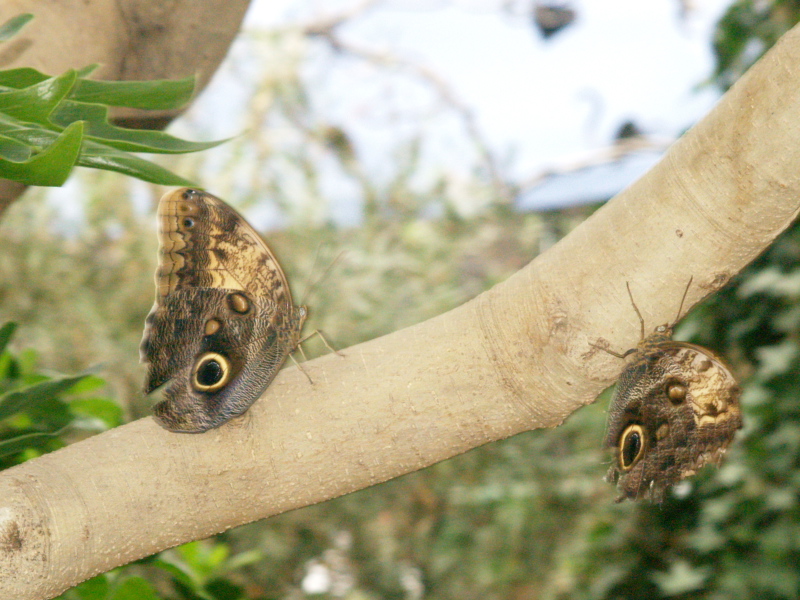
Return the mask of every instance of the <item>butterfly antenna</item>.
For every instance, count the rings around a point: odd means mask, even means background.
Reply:
[[[629,283],[630,282],[626,282],[627,289],[631,303],[637,315],[640,322],[640,339],[644,340],[645,336],[645,325],[644,320],[634,300]]]
[[[335,265],[341,258],[345,252],[341,251],[331,263],[327,267],[317,280],[312,282],[305,291],[299,305],[302,306],[305,300],[310,294],[330,273]],[[313,336],[318,336],[325,346],[332,352],[341,357],[346,356],[331,345],[321,331],[316,328],[312,333],[298,341],[297,348],[303,355],[304,360],[306,360],[305,354],[302,349],[302,344]],[[312,268],[312,273],[318,262],[322,242],[317,247]],[[301,370],[305,372],[296,360],[295,362]],[[306,376],[310,379],[306,372]]]
[[[306,287],[299,301],[299,305],[304,305],[306,300],[317,283],[318,282],[311,281]],[[312,264],[310,273],[313,274],[316,270],[319,259],[322,246],[322,242],[319,242],[316,248]]]
[[[312,281],[305,290],[303,295],[299,304],[303,305],[314,289],[319,286],[320,283],[326,279],[336,264],[341,258],[344,255],[345,251],[341,251],[331,263],[327,266],[325,270],[316,281]],[[312,274],[314,271],[319,261],[321,247],[323,246],[321,241],[317,248],[312,266]]]
[[[680,303],[678,312],[674,321],[672,325],[674,326],[680,318],[683,306],[689,290],[693,281],[693,276],[690,276],[689,282],[686,287],[682,298]]]

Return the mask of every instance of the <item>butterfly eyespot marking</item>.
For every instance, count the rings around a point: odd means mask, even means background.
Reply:
[[[251,304],[248,298],[242,292],[235,292],[227,295],[227,302],[230,309],[239,314],[245,314],[249,312]]]
[[[195,220],[191,217],[187,217],[183,219],[183,226],[188,229],[189,229],[193,228],[195,224]]]
[[[196,361],[192,376],[192,385],[197,391],[204,392],[214,392],[220,389],[229,382],[231,374],[231,365],[227,358],[218,353],[208,352],[203,355]]]
[[[187,200],[178,202],[176,207],[177,215],[184,217],[188,217],[197,216],[200,212],[200,207],[195,204],[190,203],[188,198],[185,199]]]
[[[618,446],[619,454],[619,463],[621,471],[630,471],[644,453],[644,430],[640,424],[632,424],[625,429],[622,435]]]
[[[685,400],[688,392],[688,387],[684,384],[679,382],[671,381],[666,384],[665,388],[666,394],[670,401],[675,404],[679,404]]]
[[[181,195],[182,198],[187,201],[194,201],[202,194],[197,190],[188,188],[183,191]]]
[[[204,331],[205,335],[208,336],[212,335],[218,331],[222,326],[220,321],[214,318],[212,318],[205,322]]]

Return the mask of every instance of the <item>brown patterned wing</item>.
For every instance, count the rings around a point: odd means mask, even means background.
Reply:
[[[277,305],[287,306],[293,304],[287,280],[277,260],[260,236],[240,215],[219,198],[207,193],[186,189],[179,189],[165,195],[159,202],[158,213],[160,250],[160,262],[156,277],[157,296],[164,297],[174,290],[186,287],[199,288],[219,288],[244,291],[253,296],[271,300]]]
[[[613,450],[615,458],[606,478],[618,485],[621,495],[619,499],[647,497],[656,502],[662,501],[666,492],[672,485],[693,474],[707,463],[718,464],[742,423],[739,400],[740,390],[730,370],[721,359],[708,350],[698,346],[666,339],[662,333],[656,333],[642,341],[621,375],[609,410],[606,446]]]
[[[213,428],[242,413],[261,395],[297,344],[306,314],[306,308],[294,306],[286,278],[275,257],[260,237],[240,215],[221,200],[207,193],[185,188],[166,194],[159,203],[159,264],[156,274],[156,301],[147,319],[140,351],[142,360],[149,364],[145,387],[147,394],[172,379],[161,402],[154,407],[155,416],[165,427],[173,431],[200,432]]]

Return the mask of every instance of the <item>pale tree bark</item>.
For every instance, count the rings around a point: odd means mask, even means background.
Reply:
[[[239,29],[250,0],[83,0],[1,0],[0,5],[0,24],[20,13],[33,13],[36,17],[16,37],[0,46],[0,68],[32,67],[50,75],[58,75],[71,68],[80,68],[96,63],[101,66],[92,76],[97,79],[125,80],[176,79],[196,75],[198,91],[203,89],[225,56]],[[111,112],[115,121],[128,127],[153,129],[165,127],[180,111],[145,111],[117,109]],[[0,212],[25,191],[25,185],[0,179]]]
[[[625,282],[630,281],[649,328],[672,319],[687,281],[694,276],[684,309],[717,290],[763,250],[793,221],[800,207],[800,31],[796,27],[727,94],[714,111],[675,145],[659,165],[557,244],[511,278],[459,308],[424,323],[345,350],[345,358],[330,355],[306,364],[314,385],[293,367],[284,371],[244,417],[203,435],[181,435],[164,431],[148,417],[0,473],[0,599],[19,600],[49,598],[91,576],[159,550],[292,509],[333,498],[424,467],[470,449],[532,428],[556,426],[610,384],[621,369],[620,361],[589,346],[601,337],[617,350],[632,347],[639,339],[639,324],[626,295]]]

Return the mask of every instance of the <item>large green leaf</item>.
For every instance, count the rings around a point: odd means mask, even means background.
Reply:
[[[96,68],[95,64],[76,71],[77,79],[68,97],[75,101],[150,110],[171,110],[180,108],[191,100],[195,86],[194,76],[178,80],[120,81],[89,80],[85,78]],[[33,68],[24,67],[0,71],[0,87],[18,90],[42,83],[51,77]]]
[[[59,135],[46,132],[55,139],[41,152],[22,162],[0,159],[0,176],[30,185],[59,186],[65,182],[78,159],[82,145],[83,131],[83,123],[79,121],[72,124]],[[0,138],[1,145],[5,136]]]
[[[71,95],[72,100],[133,108],[156,110],[168,110],[180,108],[190,101],[194,92],[195,82],[194,76],[178,80],[128,81],[98,81],[86,79],[79,79]]]
[[[138,576],[134,576],[127,579],[114,590],[109,600],[160,600],[152,586],[148,581]]]
[[[10,116],[22,121],[36,123],[43,125],[48,123],[48,118],[59,103],[67,96],[77,80],[77,74],[75,70],[70,70],[58,77],[53,77],[25,88],[0,93],[0,113]]]
[[[77,597],[81,600],[107,600],[110,590],[109,578],[107,574],[101,574],[80,584],[71,590],[60,596],[55,600],[60,600],[67,597],[72,598]]]
[[[111,428],[120,425],[123,421],[123,412],[120,406],[115,402],[109,399],[103,398],[88,398],[86,399],[77,399],[69,401],[69,407],[72,414],[85,419],[94,419],[98,420],[106,427]],[[71,390],[71,393],[77,393],[77,388],[80,384]]]
[[[122,151],[90,141],[86,141],[83,146],[83,151],[78,161],[79,166],[89,167],[113,171],[136,177],[145,181],[165,185],[198,187],[195,183],[179,176],[155,164]]]
[[[0,135],[10,138],[26,145],[31,149],[31,155],[39,152],[47,146],[55,142],[62,130],[60,127],[45,128],[35,123],[25,122],[0,113]]]
[[[8,392],[0,396],[0,420],[7,418],[23,410],[32,408],[38,403],[49,400],[70,389],[74,384],[83,379],[86,375],[75,376],[49,380],[34,384],[25,388]]]
[[[21,435],[4,440],[0,440],[0,458],[17,454],[30,448],[37,448],[46,444],[59,436],[61,431],[52,433],[40,432]]]
[[[21,67],[19,68],[10,69],[0,71],[0,87],[4,87],[12,89],[22,89],[42,82],[52,77],[33,68],[27,67]],[[81,81],[96,69],[97,65],[90,65],[77,70],[76,73],[78,78],[76,84],[71,93],[71,97],[75,95],[75,90],[81,86]],[[103,85],[121,83],[119,82],[97,82]],[[151,84],[156,84],[163,80],[159,80],[152,82],[145,82]],[[139,83],[137,82],[124,82],[127,83]]]
[[[202,142],[189,142],[159,131],[127,129],[110,124],[108,120],[108,108],[102,105],[68,100],[62,103],[50,119],[55,125],[66,126],[76,121],[86,121],[86,135],[96,141],[120,150],[131,152],[142,152],[174,154],[194,152],[211,148],[222,143],[222,141]]]
[[[8,161],[20,163],[27,161],[31,156],[31,147],[26,144],[9,137],[0,134],[0,159],[8,160]]]
[[[178,565],[170,560],[165,560],[164,557],[168,557],[170,555],[162,553],[159,558],[156,558],[149,561],[150,564],[170,574],[175,581],[180,583],[189,588],[197,587],[197,585],[191,576],[187,571],[190,568],[186,565]]]
[[[6,347],[13,336],[17,326],[16,322],[5,322],[0,329],[0,354],[4,352]]]
[[[22,89],[42,82],[50,78],[50,77],[33,68],[25,67],[0,71],[0,87],[15,89]]]
[[[85,394],[96,391],[104,387],[106,384],[105,380],[95,375],[87,375],[85,378],[75,384],[70,390],[71,394]]]

